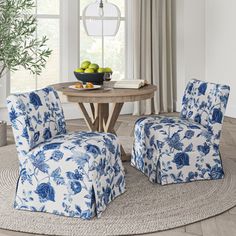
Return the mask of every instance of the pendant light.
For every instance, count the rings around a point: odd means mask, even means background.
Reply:
[[[95,2],[91,3],[84,8],[83,13],[83,22],[84,28],[88,36],[94,36],[101,37],[102,49],[102,67],[104,67],[104,37],[107,36],[115,36],[119,30],[120,24],[121,13],[119,8],[114,4],[110,3],[106,0],[96,0]]]
[[[110,3],[106,0],[98,0],[88,5],[87,5],[83,11],[83,24],[86,32],[88,36],[98,36],[102,37],[107,36],[115,36],[119,30],[121,14],[120,10],[115,4],[111,3]]]

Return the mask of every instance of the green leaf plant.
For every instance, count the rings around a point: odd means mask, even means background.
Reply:
[[[35,5],[34,0],[0,0],[0,78],[4,76],[7,71],[17,71],[21,67],[22,67],[36,75],[40,75],[42,71],[46,64],[48,58],[51,54],[52,51],[46,45],[48,39],[45,35],[40,39],[36,38],[37,26],[37,20],[35,15],[31,13],[34,12]]]

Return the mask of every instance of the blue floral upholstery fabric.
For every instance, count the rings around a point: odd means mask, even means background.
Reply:
[[[56,92],[53,88],[49,87],[44,89],[24,94],[18,94],[9,96],[8,101],[8,108],[15,138],[20,162],[20,174],[18,182],[14,206],[17,209],[52,213],[59,215],[89,219],[95,216],[100,217],[102,213],[110,202],[116,197],[125,192],[125,184],[124,171],[121,160],[120,146],[116,136],[108,133],[88,132],[81,132],[67,133],[65,121],[60,101]]]
[[[229,86],[203,82],[195,79],[189,82],[186,88],[183,99],[180,117],[170,117],[156,116],[142,117],[136,121],[135,128],[135,139],[132,154],[131,165],[146,174],[151,182],[163,185],[174,183],[178,183],[189,182],[197,180],[212,179],[222,179],[224,175],[220,154],[219,146],[221,130],[230,90]]]
[[[27,152],[39,144],[48,140],[52,138],[57,135],[64,134],[66,133],[66,126],[63,112],[59,98],[57,92],[50,87],[40,90],[28,93],[10,95],[7,100],[8,104],[9,113],[9,117],[11,122],[16,140],[16,144],[19,152],[24,156]]]

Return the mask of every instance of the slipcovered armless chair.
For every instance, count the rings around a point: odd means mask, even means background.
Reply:
[[[208,179],[219,179],[223,178],[224,174],[222,166],[219,148],[219,144],[222,125],[230,90],[229,86],[204,82],[194,79],[189,82],[185,91],[182,104],[182,110],[179,118],[175,117],[168,117],[156,116],[144,117],[137,120],[135,126],[135,138],[132,155],[131,165],[146,174],[151,182],[163,185],[174,183],[180,183]]]
[[[85,219],[90,219],[96,215],[99,217],[109,203],[116,197],[125,191],[124,171],[120,157],[120,148],[115,135],[111,134],[91,132],[81,132],[67,133],[65,121],[60,101],[57,93],[50,87],[29,93],[10,95],[7,100],[10,119],[12,125],[18,153],[20,165],[20,174],[17,187],[14,208],[22,210],[44,212],[73,217],[79,217]]]

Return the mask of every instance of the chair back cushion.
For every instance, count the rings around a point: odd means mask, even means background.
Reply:
[[[225,85],[210,83],[194,79],[188,83],[185,91],[182,102],[182,110],[180,116],[184,119],[189,119],[201,124],[205,127],[214,135],[219,138],[225,112],[228,100],[230,90],[229,86]]]
[[[57,92],[51,87],[48,87],[43,89],[27,93],[17,94],[10,95],[7,99],[7,104],[9,113],[9,117],[11,122],[16,143],[18,151],[27,153],[29,151],[39,144],[49,140],[57,135],[64,134],[66,133],[66,127],[65,120],[62,108]]]

